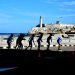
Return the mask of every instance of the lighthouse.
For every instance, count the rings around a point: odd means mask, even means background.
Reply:
[[[40,15],[40,31],[42,31],[42,17]]]

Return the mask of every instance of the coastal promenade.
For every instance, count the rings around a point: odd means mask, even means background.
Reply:
[[[61,50],[59,50],[60,52],[69,51],[75,51],[75,46],[71,46],[67,45],[69,46],[65,45],[67,46],[61,46]],[[52,47],[51,48],[50,46],[49,51],[58,51],[58,47],[56,46]],[[46,51],[48,49],[45,47],[41,47],[40,50],[42,51]],[[38,47],[33,47],[31,51],[38,51],[37,48]],[[0,49],[6,49],[7,51],[7,48],[5,47],[0,47]],[[15,50],[20,50],[18,49],[13,48],[15,47],[11,47],[12,50],[16,49]],[[26,48],[25,46],[22,50],[25,50]],[[27,50],[29,51],[30,49],[29,47]]]
[[[64,51],[74,51],[75,49],[75,41],[73,40],[70,41],[70,43],[68,39],[64,41],[64,39],[61,44],[61,49]],[[51,43],[50,48],[52,51],[57,51],[58,49],[58,45],[56,41],[57,40],[53,40]],[[4,40],[0,42],[0,49],[7,49],[7,45],[6,40]],[[41,50],[46,50],[47,48],[47,42],[44,40],[41,44]],[[23,40],[23,50],[27,49],[26,48],[29,44],[27,40]],[[16,49],[14,48],[16,44],[16,40],[14,40],[11,45],[11,49]],[[33,42],[33,46],[32,50],[37,50],[37,45],[38,47],[36,40],[35,42],[35,46]],[[29,51],[29,48],[28,49]]]
[[[73,47],[75,47],[75,35],[69,38],[62,38],[61,49],[62,47],[64,51],[64,48],[68,47],[69,49],[69,51],[71,47],[75,48]],[[0,49],[7,49],[7,39],[5,39],[9,37],[6,35],[2,35],[4,36],[0,36]],[[57,45],[57,40],[58,36],[61,36],[57,34],[53,36],[52,37],[52,42],[50,43],[51,45],[50,44],[51,49],[54,49],[54,51],[57,50],[58,44]],[[46,43],[48,35],[46,37],[46,35],[42,38],[43,42],[41,42],[41,49],[45,50],[47,47],[47,41]],[[25,49],[29,44],[28,39],[29,41],[29,36],[25,36],[25,39],[27,39],[22,41],[23,45],[23,49]],[[17,45],[16,44],[17,37],[14,37],[11,45],[11,49],[15,49],[13,48]],[[38,47],[37,41],[38,37],[35,37],[34,39],[35,45],[33,42],[33,49],[37,50],[37,45]],[[75,51],[73,50],[75,49],[71,49],[71,50]],[[69,47],[70,47],[70,48],[69,48]]]

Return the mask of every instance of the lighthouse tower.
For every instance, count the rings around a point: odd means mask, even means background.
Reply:
[[[40,15],[40,33],[42,30],[42,17]]]

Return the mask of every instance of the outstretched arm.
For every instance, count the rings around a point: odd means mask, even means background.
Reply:
[[[51,43],[52,41],[52,36],[51,38]]]
[[[42,40],[41,38],[41,42],[44,42]]]
[[[33,42],[34,44],[34,40],[33,38]]]

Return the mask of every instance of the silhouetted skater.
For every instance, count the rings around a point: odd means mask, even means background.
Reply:
[[[60,37],[59,36],[57,40],[58,46],[58,50],[62,50],[60,48],[61,46],[62,38]]]
[[[6,48],[10,49],[11,47],[11,43],[13,39],[13,34],[11,34],[7,40],[8,47]]]
[[[38,45],[38,50],[40,50],[41,43],[42,41],[43,33],[40,33],[40,35],[37,41]]]
[[[30,51],[31,50],[33,45],[32,46],[32,41],[34,44],[34,37],[35,35],[33,33],[29,39],[29,46],[25,49],[28,50],[26,49],[30,47]]]
[[[50,40],[52,43],[52,34],[50,34],[47,39],[47,44],[48,42],[47,49],[48,50],[49,50],[50,44]]]
[[[25,35],[24,34],[20,34],[17,39],[16,41],[16,45],[15,48],[19,49],[23,49],[23,47],[22,40],[26,40],[24,38]]]

